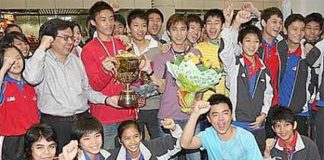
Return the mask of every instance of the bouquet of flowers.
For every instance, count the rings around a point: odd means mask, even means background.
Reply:
[[[223,74],[223,68],[218,68],[209,61],[209,59],[202,57],[198,55],[194,55],[193,53],[189,53],[186,55],[181,57],[177,57],[173,63],[167,62],[167,69],[176,80],[176,82],[179,88],[178,90],[179,102],[182,112],[187,113],[191,113],[191,106],[195,98],[197,93],[203,92],[209,89],[213,89],[215,85],[219,82]]]

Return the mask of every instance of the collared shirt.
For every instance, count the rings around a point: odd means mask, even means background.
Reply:
[[[79,58],[72,54],[69,54],[65,63],[63,63],[57,59],[50,49],[45,52],[40,50],[36,50],[34,54],[30,59],[26,60],[25,71],[22,73],[27,82],[33,85],[37,85],[36,88],[38,99],[38,105],[41,112],[52,115],[61,116],[69,116],[84,112],[89,109],[88,102],[89,100],[92,103],[104,103],[106,96],[100,93],[93,90],[89,85],[87,76],[82,62]]]
[[[158,41],[155,40],[152,36],[148,35],[144,37],[146,38],[145,39],[149,41],[149,45],[141,52],[140,52],[138,47],[135,43],[133,39],[132,38],[131,42],[133,48],[133,52],[137,55],[139,56],[143,54],[153,48],[159,47]]]

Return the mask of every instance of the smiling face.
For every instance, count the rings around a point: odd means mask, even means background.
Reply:
[[[138,130],[135,126],[131,126],[129,127],[123,131],[120,141],[126,149],[129,154],[135,156],[139,155],[140,153],[140,143],[142,139],[141,133]]]
[[[28,43],[16,38],[14,38],[13,43],[13,45],[17,47],[22,53],[24,57],[27,57],[29,55],[29,51],[30,47]]]
[[[198,41],[200,37],[202,32],[202,28],[199,23],[195,22],[190,22],[189,24],[189,28],[187,38],[190,43],[193,44],[197,43],[197,41]]]
[[[152,13],[148,15],[148,33],[153,36],[157,36],[159,33],[161,29],[162,25],[162,19],[159,14],[155,13]]]
[[[114,30],[114,28],[115,22],[113,12],[110,10],[106,9],[101,11],[95,16],[95,20],[91,20],[91,24],[96,27],[97,32],[99,37],[103,39],[106,39],[106,37],[110,37],[112,34]]]
[[[78,46],[80,43],[82,39],[82,36],[81,31],[78,26],[74,26],[73,30],[74,42],[74,46]]]
[[[40,139],[32,144],[31,149],[32,160],[53,160],[55,156],[56,150],[56,146],[57,146],[55,142],[53,141],[47,141],[46,139],[42,138],[40,138]]]
[[[9,57],[15,60],[15,61],[12,66],[8,72],[9,75],[21,75],[22,71],[24,67],[24,61],[22,56],[16,48],[9,48],[5,50],[4,59],[9,58]],[[14,77],[16,76],[11,76]]]
[[[115,21],[114,28],[114,35],[124,35],[126,31],[126,30],[125,26],[120,22],[119,21]]]
[[[144,39],[147,32],[147,21],[143,19],[136,17],[138,18],[133,19],[131,22],[130,26],[130,30],[132,35],[135,40],[140,41]]]
[[[279,34],[282,28],[283,24],[283,20],[277,15],[272,15],[265,23],[265,20],[262,20],[262,25],[264,29],[264,34],[268,35],[270,37],[274,38],[278,37]]]
[[[209,16],[206,21],[205,27],[207,35],[209,39],[214,40],[218,38],[221,31],[222,26],[222,22],[220,18],[216,16]]]
[[[309,41],[314,41],[318,39],[322,32],[321,27],[320,29],[320,24],[318,22],[312,21],[306,24],[305,33],[305,38]]]
[[[96,131],[91,133],[82,135],[81,139],[80,140],[80,144],[79,144],[82,150],[87,153],[88,156],[94,157],[99,153],[103,143],[102,140],[102,136],[100,132]]]
[[[241,44],[241,45],[243,49],[244,54],[245,54],[250,57],[254,56],[254,55],[257,51],[259,47],[260,43],[259,39],[257,35],[252,33],[248,33],[243,39],[242,43]]]
[[[291,123],[286,121],[279,121],[274,124],[272,128],[278,137],[284,141],[285,143],[289,144],[292,140],[294,136],[294,130],[295,130],[297,126],[297,122],[294,122],[294,124]]]
[[[232,116],[232,114],[229,107],[226,103],[220,103],[211,106],[209,113],[207,117],[208,120],[219,135],[226,135],[230,133],[228,132],[231,126]]]
[[[172,43],[175,43],[176,45],[180,45],[184,44],[187,36],[188,29],[185,23],[179,22],[174,23],[176,24],[171,25],[169,33],[170,33],[170,35]]]
[[[51,51],[52,49],[54,53],[58,58],[63,57],[67,57],[71,51],[73,47],[74,43],[73,33],[71,29],[72,28],[65,28],[67,29],[57,31],[57,35],[54,40],[52,44]]]
[[[303,37],[304,37],[305,31],[305,23],[301,21],[295,21],[291,23],[288,27],[287,32],[288,42],[292,43],[293,44],[299,44]]]

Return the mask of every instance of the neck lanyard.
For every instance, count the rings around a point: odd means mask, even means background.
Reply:
[[[177,52],[182,54],[179,55],[183,56],[190,50],[190,46],[186,46],[186,49],[182,52]],[[173,54],[174,60],[177,58],[176,53],[174,50],[172,44],[170,49],[172,54]]]
[[[109,57],[111,58],[111,56],[108,50],[99,37],[96,37],[96,38],[98,41],[100,45],[101,45],[105,52],[108,56]],[[115,56],[117,52],[115,42],[113,37],[110,38],[112,38],[113,52],[114,52],[113,55]]]

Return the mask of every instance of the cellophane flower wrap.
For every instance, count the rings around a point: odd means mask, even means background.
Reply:
[[[187,55],[183,56],[179,56],[172,62],[166,62],[168,72],[170,72],[172,76],[176,79],[176,83],[179,88],[178,93],[179,102],[182,112],[190,114],[191,112],[191,106],[196,97],[197,93],[203,92],[209,89],[213,89],[215,85],[219,82],[223,74],[223,68],[218,68],[212,64],[208,59],[192,53],[188,53]]]

